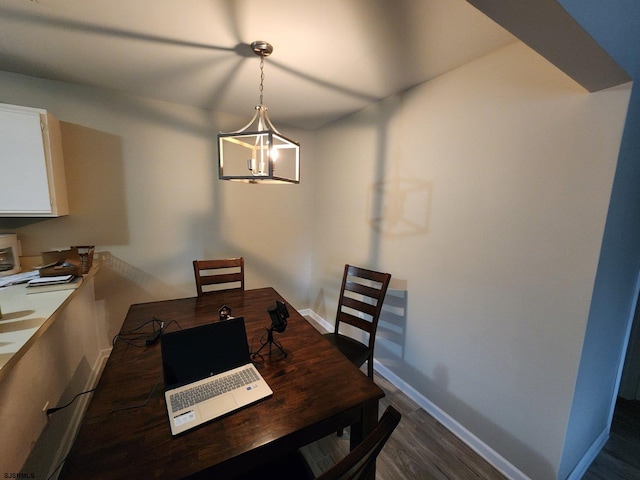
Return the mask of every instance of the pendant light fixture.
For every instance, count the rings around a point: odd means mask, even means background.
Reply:
[[[256,41],[251,44],[252,51],[260,57],[260,70],[259,103],[255,108],[255,112],[249,123],[239,131],[218,134],[219,179],[250,183],[265,183],[278,184],[291,183],[298,184],[300,177],[299,143],[291,140],[282,135],[272,124],[267,113],[267,108],[263,103],[264,59],[272,53],[273,47],[269,43],[262,41]]]

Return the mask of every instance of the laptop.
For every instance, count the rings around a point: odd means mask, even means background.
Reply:
[[[163,333],[160,338],[166,402],[172,435],[176,435],[268,397],[273,393],[251,361],[243,316],[169,333]]]

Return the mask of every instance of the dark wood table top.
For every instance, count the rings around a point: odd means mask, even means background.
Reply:
[[[263,363],[256,366],[274,392],[272,397],[175,437],[171,435],[163,391],[160,342],[144,347],[130,345],[121,339],[116,342],[85,416],[80,430],[63,468],[61,478],[155,478],[170,479],[198,475],[227,478],[255,467],[266,461],[352,424],[352,448],[372,428],[377,420],[378,400],[385,395],[382,390],[324,339],[291,305],[287,304],[290,315],[286,331],[273,335],[287,352],[286,358],[274,347],[270,358],[266,348]],[[231,307],[233,316],[244,316],[251,352],[258,350],[271,322],[267,310],[275,300],[285,301],[273,288],[210,294],[206,296],[131,305],[120,332],[133,329],[154,317],[163,321],[168,332],[218,320],[218,310],[223,304]],[[151,325],[146,325],[140,332],[151,332]]]

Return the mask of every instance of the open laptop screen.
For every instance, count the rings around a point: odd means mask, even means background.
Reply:
[[[243,316],[223,321],[220,321],[171,333],[165,333],[160,337],[161,344],[164,380],[166,390],[185,385],[232,369],[250,363],[250,355]]]

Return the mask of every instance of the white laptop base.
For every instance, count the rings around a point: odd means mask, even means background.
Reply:
[[[238,409],[256,402],[273,394],[271,390],[253,364],[248,364],[208,378],[174,389],[165,392],[165,399],[167,407],[172,435],[176,435]]]

